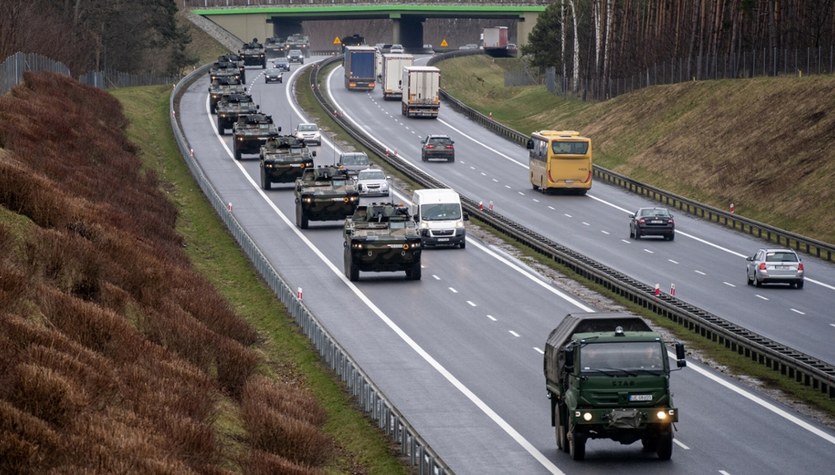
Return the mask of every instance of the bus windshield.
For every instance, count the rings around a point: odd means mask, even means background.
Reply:
[[[585,141],[578,141],[574,142],[564,141],[554,141],[552,144],[552,150],[554,154],[561,155],[566,154],[581,155],[585,155],[588,150],[589,143]]]

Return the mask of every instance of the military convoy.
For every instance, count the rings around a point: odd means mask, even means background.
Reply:
[[[296,180],[295,189],[295,217],[296,225],[302,229],[307,229],[310,221],[320,221],[341,220],[354,214],[359,204],[359,194],[354,180],[343,171],[333,166],[322,166],[314,168],[305,168],[301,177]]]
[[[568,315],[550,334],[545,344],[544,365],[547,392],[551,405],[551,425],[555,427],[557,448],[569,453],[574,460],[583,460],[585,456],[585,444],[588,439],[609,439],[628,445],[640,440],[645,451],[654,451],[661,460],[671,459],[673,444],[673,424],[678,421],[678,411],[673,403],[670,385],[670,366],[666,347],[659,334],[652,331],[645,321],[639,317],[623,313],[574,313]],[[686,366],[684,346],[679,342],[675,346],[678,369]]]
[[[352,281],[359,281],[359,272],[392,272],[405,271],[407,280],[421,280],[421,238],[416,225],[407,208],[390,203],[360,205],[350,218],[346,219],[343,232],[344,242],[344,273]]]
[[[258,113],[259,107],[248,94],[242,94],[235,93],[223,96],[216,105],[217,122],[217,130],[220,135],[226,135],[226,129],[232,128],[241,115]]]
[[[270,190],[273,183],[294,183],[296,179],[301,178],[304,170],[313,168],[316,151],[310,151],[305,142],[291,135],[281,135],[268,139],[260,149],[260,173],[261,189]]]
[[[253,38],[252,42],[244,43],[239,53],[243,58],[244,66],[261,66],[262,69],[265,69],[267,64],[266,55],[266,51],[264,45],[258,42],[257,38]]]
[[[235,159],[240,160],[243,154],[259,154],[262,146],[269,140],[278,137],[280,130],[273,122],[272,116],[259,113],[253,113],[251,114],[241,114],[233,125],[233,147]]]
[[[245,87],[239,80],[232,77],[227,77],[221,76],[212,81],[208,89],[210,100],[210,112],[215,115],[217,104],[224,95],[237,94],[245,94],[246,90]]]

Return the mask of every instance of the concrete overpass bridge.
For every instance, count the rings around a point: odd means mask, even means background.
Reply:
[[[424,22],[428,19],[480,19],[491,20],[490,27],[499,21],[515,30],[516,42],[519,46],[525,44],[539,14],[548,6],[544,0],[515,1],[511,4],[500,0],[488,2],[469,1],[457,2],[430,2],[342,3],[345,0],[306,0],[311,3],[292,3],[288,0],[276,0],[273,5],[269,0],[191,0],[192,13],[205,17],[243,41],[248,41],[253,38],[262,39],[273,36],[284,37],[296,33],[326,35],[330,38],[341,37],[353,32],[339,31],[327,32],[323,30],[324,25],[338,21],[363,20],[382,20],[390,22],[391,38],[386,42],[403,44],[407,49],[423,47],[424,42]]]

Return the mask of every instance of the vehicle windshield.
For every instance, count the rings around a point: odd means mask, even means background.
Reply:
[[[552,143],[552,149],[554,154],[576,154],[581,155],[587,153],[589,144],[588,142],[580,141],[576,142],[566,141],[556,141]]]
[[[359,177],[360,180],[385,180],[385,174],[380,170],[375,170],[373,171],[366,171],[360,172]]]
[[[448,220],[456,220],[461,219],[461,209],[459,204],[455,203],[440,203],[438,204],[429,204],[421,206],[421,218],[425,221]]]
[[[766,255],[766,262],[798,262],[798,256],[792,252],[779,251],[777,252],[768,252]]]
[[[310,132],[317,131],[318,127],[314,124],[302,124],[298,126],[298,130],[301,131],[306,132]]]
[[[367,156],[360,154],[347,154],[342,157],[342,163],[345,165],[365,165],[369,164]]]
[[[666,209],[660,208],[652,208],[650,209],[644,209],[640,211],[639,216],[646,217],[668,217],[670,212]]]
[[[657,341],[647,342],[612,342],[590,343],[581,347],[580,364],[582,371],[609,370],[615,369],[620,370],[664,370],[664,363],[661,342]]]
[[[433,145],[439,146],[443,146],[448,145],[452,143],[452,140],[448,138],[444,137],[438,137],[436,138],[430,138],[429,143]]]

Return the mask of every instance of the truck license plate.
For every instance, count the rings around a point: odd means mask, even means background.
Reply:
[[[629,401],[652,401],[652,395],[650,394],[633,394],[629,395]]]

